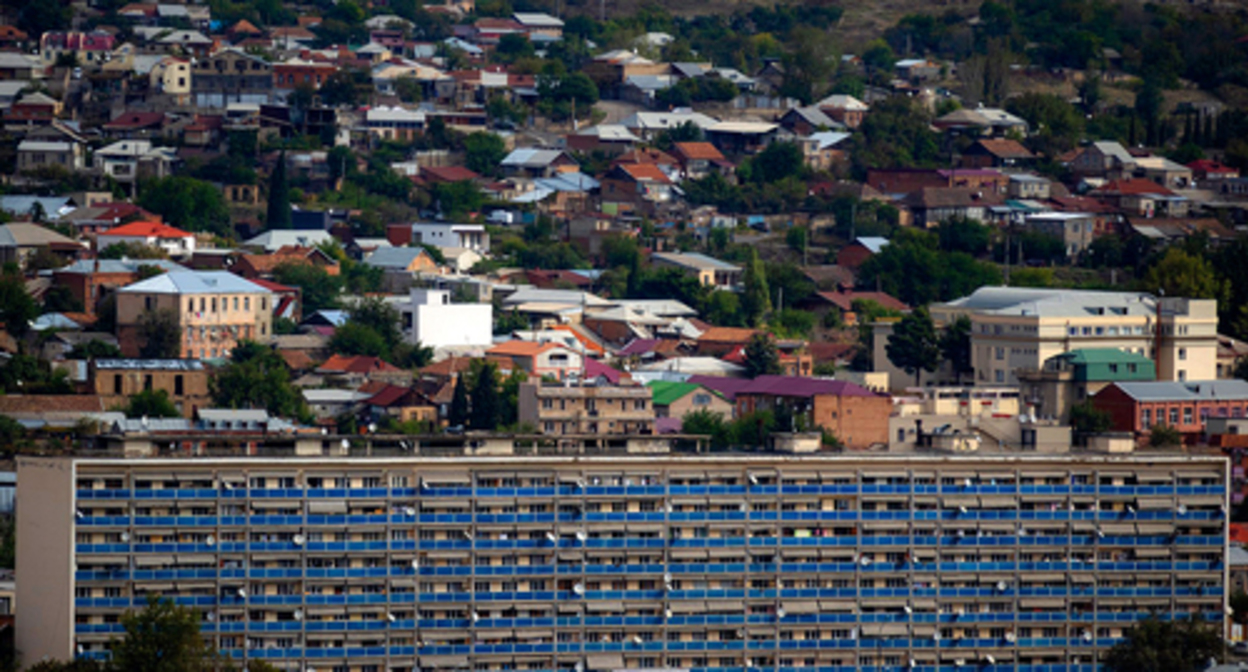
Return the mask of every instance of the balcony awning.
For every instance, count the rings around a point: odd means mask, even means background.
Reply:
[[[624,660],[622,654],[609,654],[600,653],[587,655],[586,660],[586,665],[588,669],[597,670],[616,670],[624,668]],[[422,664],[424,662],[422,657]]]

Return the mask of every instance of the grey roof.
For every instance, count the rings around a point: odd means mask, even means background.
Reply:
[[[503,305],[512,306],[529,303],[584,305],[590,307],[610,306],[614,303],[590,293],[573,290],[551,289],[546,289],[529,286],[521,286],[503,300]]]
[[[622,120],[618,123],[630,129],[665,129],[676,128],[687,122],[691,122],[704,130],[719,123],[715,118],[687,109],[678,109],[668,112],[653,112],[645,111],[637,112]]]
[[[216,422],[266,422],[271,418],[265,409],[198,409],[197,416],[201,421]]]
[[[700,253],[654,253],[652,257],[669,263],[694,269],[712,269],[730,271],[742,271],[741,267],[728,263]]]
[[[1098,141],[1091,144],[1103,154],[1117,159],[1124,164],[1131,164],[1135,162],[1135,158],[1119,143],[1115,141]]]
[[[107,359],[95,359],[96,369],[113,370],[132,370],[136,369],[147,370],[176,371],[197,371],[204,370],[204,365],[200,360],[192,359],[142,359],[111,358]]]
[[[0,52],[0,69],[29,68],[35,68],[38,64],[37,60],[20,53],[14,52]],[[29,85],[29,82],[23,82],[23,88]]]
[[[1240,546],[1232,544],[1229,548],[1227,559],[1228,566],[1235,567],[1243,567],[1248,566],[1248,551]]]
[[[406,269],[418,256],[429,253],[422,247],[387,247],[379,248],[365,258],[364,263],[370,266],[394,269]]]
[[[546,13],[522,12],[517,12],[513,14],[514,20],[527,27],[563,27],[565,22]]]
[[[166,259],[136,259],[124,258],[122,259],[92,259],[78,260],[64,267],[50,271],[46,271],[45,274],[62,273],[76,274],[105,273],[135,273],[142,266],[151,266],[160,268],[166,272],[175,271],[188,271],[186,267]]]
[[[33,331],[44,331],[52,329],[66,329],[75,330],[82,329],[82,325],[75,321],[58,312],[46,313],[31,321],[30,326]]]
[[[193,428],[191,420],[186,418],[123,418],[113,423],[113,431],[128,434],[136,434],[148,432],[165,432],[188,431]]]
[[[175,271],[155,276],[119,289],[118,292],[139,294],[146,293],[168,294],[239,293],[272,294],[269,289],[227,271]]]
[[[850,133],[834,131],[823,131],[810,134],[809,138],[817,143],[819,149],[824,149],[835,146],[851,137]]]
[[[578,135],[587,136],[594,136],[598,137],[600,141],[625,141],[636,142],[641,140],[626,127],[620,124],[600,124],[600,125],[581,131]]]
[[[53,243],[76,244],[76,241],[48,228],[36,224],[19,222],[1,225],[0,230],[6,231],[7,235],[0,238],[0,246],[9,239],[13,240],[13,245],[20,247],[35,247],[48,245]]]
[[[269,230],[246,241],[241,245],[252,247],[260,247],[268,251],[274,251],[286,246],[310,246],[332,240],[332,236],[327,231],[314,229],[296,230]]]
[[[1105,314],[1124,316],[1152,316],[1155,312],[1155,299],[1151,295],[1129,292],[1003,287],[982,287],[970,295],[944,304],[945,307],[1002,315],[1049,317],[1084,317]]]
[[[533,147],[516,148],[502,160],[500,165],[507,166],[514,166],[528,168],[544,168],[559,158],[565,152],[557,149],[545,149]]]
[[[1215,401],[1248,400],[1248,381],[1232,379],[1228,380],[1189,381],[1181,382],[1159,381],[1119,382],[1114,384],[1135,401],[1189,401],[1208,400]]]
[[[862,245],[868,249],[873,253],[878,254],[883,248],[889,244],[888,239],[881,237],[857,237],[854,242]]]
[[[831,118],[817,106],[811,104],[811,106],[792,108],[789,113],[799,116],[808,123],[817,127],[822,126],[831,129],[844,129],[844,125]]]

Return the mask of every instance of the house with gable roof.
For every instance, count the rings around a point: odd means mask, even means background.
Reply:
[[[97,250],[103,250],[112,245],[122,243],[132,243],[160,249],[172,257],[187,257],[194,253],[196,244],[195,235],[177,228],[157,222],[145,221],[138,221],[118,226],[97,234]]]

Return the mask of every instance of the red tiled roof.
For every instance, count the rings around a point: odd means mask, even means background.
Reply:
[[[0,395],[0,415],[30,414],[45,413],[98,413],[106,410],[102,397],[95,395]]]
[[[410,392],[410,388],[387,384],[383,388],[366,401],[367,404],[374,406],[387,407],[394,404]]]
[[[145,112],[129,111],[123,113],[103,126],[106,129],[112,130],[125,129],[133,129],[142,128],[162,124],[165,119],[165,114],[157,112]]]
[[[708,142],[682,142],[675,144],[675,152],[683,156],[688,159],[697,160],[725,160],[724,155],[712,144]]]
[[[266,288],[274,292],[287,292],[296,291],[295,287],[288,286],[260,278],[256,278],[249,281]]]
[[[444,166],[440,167],[433,167],[421,168],[420,175],[431,181],[444,182],[456,182],[479,179],[480,175],[462,166]]]
[[[397,372],[403,370],[378,358],[365,356],[345,356],[334,354],[316,370],[320,372],[327,373],[354,373]]]
[[[662,183],[670,183],[670,179],[654,164],[637,164],[622,164],[617,167],[635,180],[640,181],[650,181]]]
[[[304,350],[284,350],[278,349],[278,354],[290,369],[296,371],[301,371],[313,368],[314,363],[313,359]]]
[[[528,357],[535,356],[555,348],[566,349],[562,346],[554,343],[541,343],[516,339],[499,344],[488,350],[487,355],[519,356]]]
[[[1124,180],[1115,180],[1092,192],[1093,194],[1120,195],[1152,195],[1175,196],[1174,192],[1148,179],[1142,178],[1135,178]]]
[[[674,166],[678,165],[679,161],[671,155],[660,150],[654,149],[639,148],[622,154],[613,161],[613,165],[632,164],[656,164]]]
[[[759,332],[754,329],[744,328],[722,327],[711,327],[698,338],[699,342],[743,343],[747,342],[750,338]]]
[[[193,237],[193,234],[158,222],[138,221],[112,228],[98,235],[102,236],[151,237],[162,239],[180,239]]]
[[[1000,158],[1006,158],[1027,159],[1034,158],[1034,154],[1016,140],[1006,139],[982,139],[975,144],[989,153]]]
[[[263,32],[249,21],[246,19],[242,19],[229,28],[228,32],[233,33],[261,34]]]
[[[586,378],[595,379],[593,378],[604,377],[614,385],[618,385],[625,374],[594,359],[586,359],[584,363],[584,367]]]
[[[856,300],[869,300],[874,301],[886,309],[905,311],[911,309],[908,305],[884,292],[868,291],[858,292],[853,290],[842,292],[819,292],[818,295],[842,310],[847,311],[852,310],[852,303]]]

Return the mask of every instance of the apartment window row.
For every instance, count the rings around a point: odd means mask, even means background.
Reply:
[[[230,306],[232,298],[232,311],[240,311],[240,296],[233,297],[198,297],[198,311],[196,307],[196,300],[193,296],[187,300],[187,312],[211,313],[226,312],[231,310]],[[241,300],[242,311],[251,311],[250,296],[243,296]],[[260,297],[259,306],[261,310],[267,310],[267,299]]]
[[[1147,331],[1145,326],[1087,326],[1077,327],[1073,326],[1068,328],[1068,336],[1132,336],[1130,335],[1141,336],[1146,335]]]

